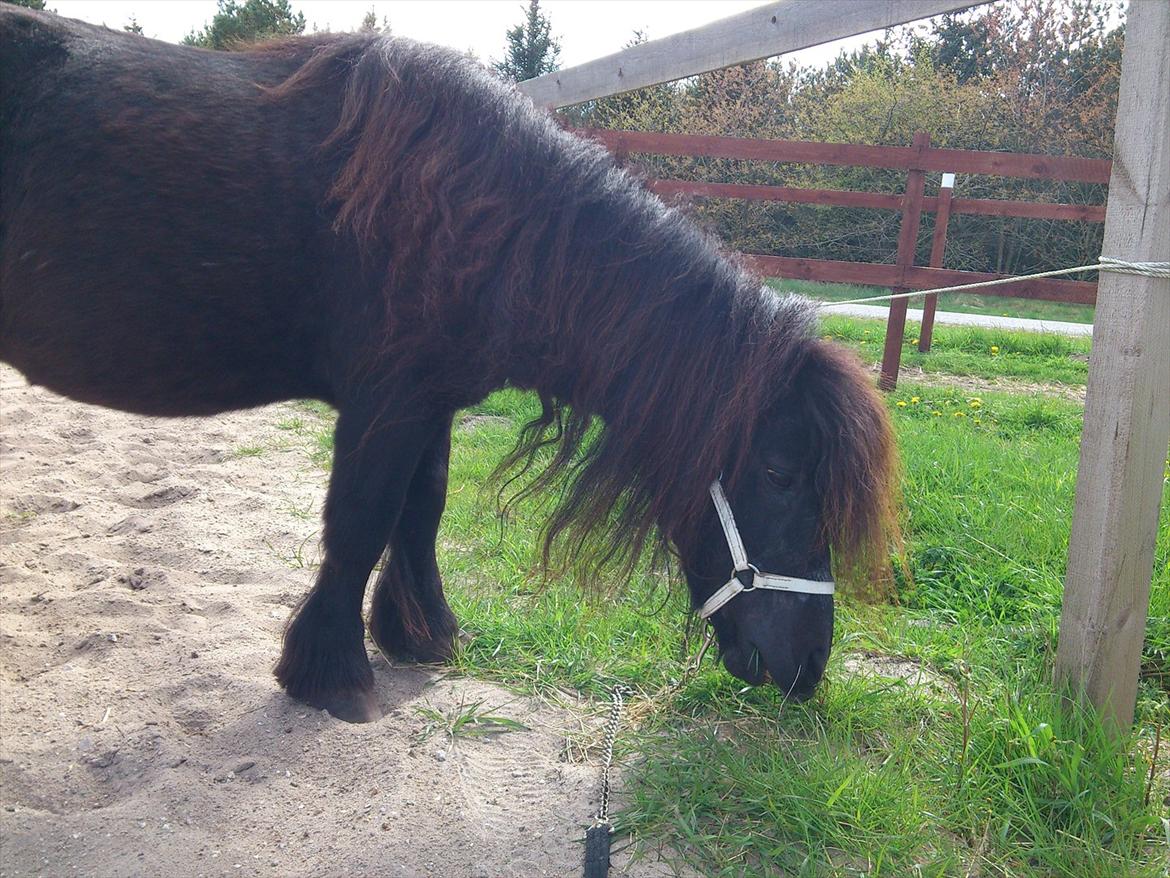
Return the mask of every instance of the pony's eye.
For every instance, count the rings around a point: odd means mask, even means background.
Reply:
[[[771,485],[781,490],[787,490],[791,489],[794,483],[793,477],[790,473],[769,468],[766,471],[767,478]]]

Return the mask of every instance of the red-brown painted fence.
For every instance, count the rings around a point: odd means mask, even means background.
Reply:
[[[776,162],[902,169],[907,172],[907,188],[901,194],[664,179],[648,180],[648,188],[665,197],[725,198],[897,210],[902,214],[896,263],[890,264],[793,258],[751,253],[743,254],[758,271],[769,276],[871,285],[906,291],[1000,279],[1004,275],[942,269],[949,217],[964,214],[1104,223],[1105,206],[1007,200],[952,198],[949,187],[928,198],[923,192],[926,172],[945,172],[1108,184],[1111,168],[1110,160],[1061,156],[931,148],[929,134],[918,132],[909,147],[875,146],[664,133],[589,129],[576,132],[601,142],[623,160],[631,153]],[[1097,283],[1057,279],[1036,279],[985,289],[984,294],[1094,305]],[[896,387],[907,304],[905,299],[891,302],[880,383],[885,390]],[[929,268],[913,264],[922,213],[936,213]],[[937,296],[927,296],[918,350],[929,351]]]
[[[858,166],[1078,181],[1108,184],[1111,165],[1110,160],[1075,157],[934,148],[896,147],[648,132],[581,129],[580,133],[599,141],[616,153],[643,153],[690,157],[709,157],[777,162]]]

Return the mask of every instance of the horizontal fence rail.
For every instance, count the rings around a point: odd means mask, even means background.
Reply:
[[[592,129],[578,129],[578,133],[601,142],[618,155],[640,153],[686,157],[703,157],[791,163],[856,166],[1060,180],[1108,184],[1111,164],[1107,159],[935,148],[902,147],[743,138],[722,136]]]
[[[935,15],[957,11],[990,2],[986,0],[777,0],[700,27],[628,47],[611,55],[519,83],[519,90],[540,106],[552,108],[564,107],[799,50],[841,38],[876,31]]]
[[[778,277],[887,287],[903,292],[1001,279],[1002,274],[944,269],[942,265],[950,216],[960,214],[1103,223],[1105,219],[1105,205],[953,197],[948,183],[933,197],[923,193],[926,172],[936,172],[1108,184],[1112,165],[1110,160],[1063,156],[933,148],[927,133],[917,132],[910,147],[866,145],[598,129],[576,129],[576,133],[602,143],[623,162],[632,154],[725,159],[760,162],[848,166],[904,170],[908,173],[905,193],[890,193],[669,179],[647,179],[647,188],[666,198],[713,198],[798,203],[840,207],[901,211],[902,219],[897,258],[894,264],[786,257],[757,253],[743,253],[746,262],[762,275]],[[981,294],[1091,305],[1096,301],[1097,282],[1050,278],[1025,280],[982,290]],[[888,390],[896,386],[907,303],[900,299],[892,303],[880,384]],[[922,212],[937,214],[929,267],[913,264]],[[937,295],[926,296],[919,350],[929,351]]]
[[[650,190],[665,197],[680,196],[807,203],[829,206],[901,210],[905,200],[905,195],[846,190],[808,189],[754,184],[714,183],[657,178],[649,183]],[[1105,222],[1105,205],[1025,202],[1009,200],[956,198],[951,201],[951,214],[959,214],[1099,222]],[[923,196],[922,211],[938,212],[938,196]]]

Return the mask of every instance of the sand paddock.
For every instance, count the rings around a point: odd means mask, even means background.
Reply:
[[[350,725],[284,697],[271,677],[284,621],[310,582],[326,476],[275,428],[293,407],[280,406],[204,419],[158,420],[85,406],[29,386],[13,369],[0,368],[0,529],[0,875],[263,875],[522,876],[579,874],[582,831],[597,803],[599,766],[565,759],[566,735],[601,717],[524,698],[499,687],[420,668],[394,668],[376,658],[376,680],[387,716],[376,724]],[[445,710],[480,699],[530,729],[452,745],[440,734],[421,741],[420,705]],[[672,874],[665,866],[642,863],[613,872],[634,876]]]

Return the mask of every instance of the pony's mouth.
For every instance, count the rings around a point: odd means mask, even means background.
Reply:
[[[786,683],[775,678],[766,665],[757,647],[737,645],[724,651],[721,657],[726,670],[735,677],[752,686],[771,684],[784,691],[786,699],[796,703],[802,703],[812,697],[816,686],[802,668],[798,667],[792,679]]]
[[[772,681],[772,677],[756,647],[749,645],[737,645],[722,651],[722,661],[727,671],[737,678],[750,685],[757,686]]]

